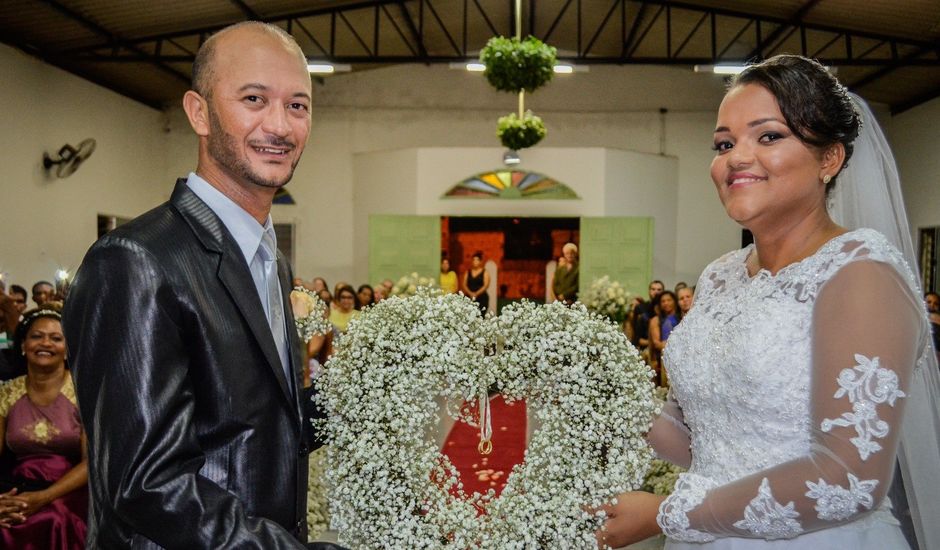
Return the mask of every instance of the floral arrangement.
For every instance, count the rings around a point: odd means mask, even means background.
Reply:
[[[421,276],[416,272],[413,272],[409,275],[403,276],[396,282],[391,291],[392,296],[406,297],[415,295],[420,288],[432,288],[437,285],[437,281],[433,278]]]
[[[498,119],[497,134],[503,146],[516,151],[536,145],[546,134],[546,129],[540,117],[534,115],[531,111],[527,111],[521,119],[516,113],[511,113]]]
[[[626,320],[631,308],[632,300],[631,294],[617,281],[611,281],[607,275],[593,281],[587,291],[582,295],[581,300],[589,310],[606,317],[616,324],[621,325]]]
[[[497,134],[503,146],[515,151],[534,146],[544,138],[547,132],[542,119],[531,112],[524,110],[524,100],[525,92],[531,93],[548,83],[554,75],[557,49],[532,36],[521,39],[517,31],[517,36],[512,38],[497,36],[490,39],[480,53],[480,61],[486,66],[484,76],[496,90],[519,93],[519,112],[498,118]]]
[[[556,61],[556,49],[531,36],[524,39],[496,36],[491,38],[480,52],[480,60],[485,66],[484,76],[493,87],[499,91],[517,93],[523,90],[531,93],[551,80],[554,75],[554,65]]]
[[[667,496],[673,492],[678,476],[686,470],[669,462],[659,459],[653,459],[650,465],[650,469],[647,473],[641,490],[653,493],[657,495]]]
[[[329,319],[325,316],[329,307],[314,293],[303,287],[299,286],[293,289],[290,294],[290,300],[296,328],[301,339],[306,342],[316,335],[325,335],[333,329]]]
[[[441,295],[438,291],[420,288],[412,298],[390,298],[365,311],[350,327],[318,382],[328,415],[323,427],[329,444],[327,466],[333,528],[340,532],[340,543],[353,548],[480,548],[498,550],[514,548],[596,548],[595,531],[603,525],[604,512],[590,512],[622,492],[640,487],[652,456],[644,437],[658,408],[653,396],[652,373],[619,330],[579,305],[569,308],[557,303],[542,307],[528,302],[508,305],[499,317],[482,319],[473,301],[459,294]],[[489,387],[495,386],[509,399],[525,398],[542,425],[529,444],[525,461],[514,468],[501,495],[465,495],[454,466],[425,435],[439,421],[437,398],[446,399],[449,414],[465,418],[475,408],[458,406],[466,400],[485,400]]]
[[[324,475],[325,471],[326,448],[322,447],[309,454],[308,477],[307,511],[308,541],[316,541],[320,535],[329,528],[329,514]]]

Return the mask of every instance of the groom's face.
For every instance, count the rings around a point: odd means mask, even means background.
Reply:
[[[241,185],[279,188],[290,180],[304,148],[311,127],[311,81],[302,58],[276,37],[256,31],[235,31],[218,45],[214,66],[216,73],[211,95],[207,100],[210,130],[207,137],[209,155],[215,164]]]

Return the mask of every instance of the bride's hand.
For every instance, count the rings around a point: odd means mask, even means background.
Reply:
[[[617,498],[617,503],[605,506],[601,509],[606,510],[608,518],[605,522],[604,528],[596,533],[599,548],[609,547],[617,548],[638,542],[662,532],[656,521],[659,506],[665,497],[660,496],[645,492],[635,491],[621,494]]]

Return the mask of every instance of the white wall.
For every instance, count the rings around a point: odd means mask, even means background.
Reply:
[[[164,115],[0,45],[5,86],[0,91],[4,173],[0,193],[16,207],[5,209],[0,228],[9,238],[0,241],[0,268],[20,283],[50,277],[58,265],[75,266],[94,237],[97,212],[131,217],[168,198],[175,177],[183,176],[195,166],[197,143],[180,108]],[[495,119],[517,108],[514,96],[493,92],[480,76],[437,66],[406,65],[332,76],[315,85],[314,125],[306,152],[289,187],[297,206],[274,206],[275,220],[297,224],[295,270],[299,276],[358,280],[366,268],[355,244],[365,229],[356,221],[358,209],[375,203],[390,209],[403,190],[395,180],[378,178],[369,198],[360,194],[354,182],[367,179],[367,170],[380,175],[404,167],[360,164],[361,155],[405,149],[463,148],[466,162],[414,172],[451,177],[422,181],[418,194],[422,213],[438,209],[436,189],[449,186],[470,175],[499,166],[499,149],[495,134]],[[740,229],[725,216],[708,175],[712,127],[724,84],[722,79],[682,67],[594,66],[587,72],[561,77],[527,98],[527,106],[543,117],[550,133],[541,145],[522,154],[527,169],[563,149],[631,151],[673,157],[676,166],[674,238],[664,251],[665,228],[657,224],[656,274],[672,286],[673,278],[693,282],[707,262],[740,244]],[[909,211],[914,225],[937,225],[939,155],[930,129],[940,124],[940,104],[938,100],[901,115],[887,124],[904,180]],[[77,174],[66,180],[46,180],[40,167],[41,153],[92,136],[98,139],[98,152]],[[555,167],[545,164],[545,173],[577,188],[570,172],[591,173],[588,156]],[[42,216],[56,223],[36,224]],[[416,152],[415,167],[423,162]]]
[[[566,148],[538,147],[522,153],[524,161],[519,168],[549,175],[572,189],[580,198],[569,200],[496,200],[442,197],[450,188],[467,177],[486,170],[500,168],[503,148],[440,147],[362,153],[355,156],[353,206],[354,228],[355,280],[366,280],[368,256],[368,217],[373,214],[391,213],[442,216],[528,216],[541,217],[626,216],[650,216],[655,218],[654,249],[654,272],[672,280],[675,270],[677,163],[675,158],[652,154],[596,148]]]
[[[940,226],[940,142],[937,138],[937,129],[940,124],[940,97],[894,117],[886,127],[886,133],[897,161],[909,220],[912,227],[915,246],[917,246],[917,229],[923,227]]]
[[[673,281],[676,273],[678,190],[678,160],[674,157],[633,152],[608,150],[606,155],[605,172],[604,216],[648,216],[654,218],[653,239],[653,261],[652,272],[654,278]]]
[[[356,188],[359,155],[383,151],[424,148],[466,148],[459,161],[421,172],[431,178],[418,195],[431,201],[419,209],[424,213],[444,211],[435,201],[448,188],[468,176],[500,166],[501,149],[495,136],[496,118],[516,109],[516,97],[491,90],[480,75],[451,70],[443,66],[405,65],[334,76],[315,86],[312,136],[289,188],[298,205],[274,207],[275,220],[296,222],[299,250],[294,271],[305,278],[321,275],[329,280],[359,280],[366,271],[361,243],[366,228],[357,222],[360,197]],[[545,88],[527,96],[527,106],[544,118],[549,134],[541,144],[522,153],[523,168],[535,170],[538,164],[544,173],[570,185],[592,170],[589,157],[551,164],[553,155],[543,152],[565,148],[595,149],[602,167],[604,148],[676,156],[679,166],[676,196],[680,202],[679,221],[690,209],[710,227],[726,227],[724,234],[704,235],[697,226],[685,234],[678,232],[664,263],[677,266],[678,276],[694,279],[705,263],[739,244],[739,230],[727,220],[711,189],[708,168],[714,112],[722,96],[723,80],[674,67],[602,67],[556,79]],[[186,174],[195,163],[196,140],[178,108],[170,117],[168,180]],[[388,178],[368,193],[393,199],[401,190],[394,179]],[[502,214],[498,202],[482,201],[466,214]],[[590,214],[571,215],[604,215],[604,206],[598,202]],[[659,107],[675,109],[661,116]],[[656,274],[669,280],[672,273]],[[604,181],[599,172],[594,182]],[[687,196],[690,207],[682,209]]]
[[[170,186],[164,179],[167,141],[163,132],[165,115],[50,66],[7,46],[0,45],[0,65],[3,75],[0,96],[0,148],[3,170],[0,182],[2,213],[0,220],[0,272],[6,272],[11,282],[29,287],[39,279],[51,280],[59,266],[75,270],[88,247],[97,238],[97,217],[98,213],[128,217],[139,215],[158,203]],[[61,180],[47,175],[42,166],[42,152],[56,152],[66,143],[76,145],[89,136],[97,140],[97,147],[93,155],[70,177]]]

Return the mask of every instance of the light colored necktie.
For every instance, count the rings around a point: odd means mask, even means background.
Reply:
[[[277,270],[275,235],[273,228],[268,228],[263,234],[257,253],[263,269],[266,300],[262,297],[268,322],[287,380],[289,388],[293,391],[293,383],[287,338],[285,317]]]

